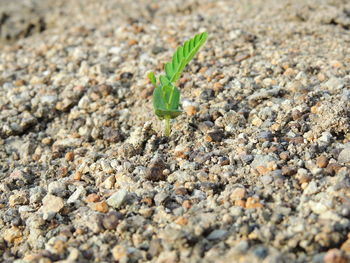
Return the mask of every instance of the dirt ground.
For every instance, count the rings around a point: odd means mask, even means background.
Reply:
[[[207,263],[211,262],[318,263],[347,263],[350,259],[350,2],[343,0],[236,0],[183,0],[165,1],[143,0],[130,1],[120,0],[28,0],[0,1],[0,262],[104,262]],[[177,83],[181,93],[181,115],[172,122],[172,131],[169,137],[163,136],[162,122],[157,119],[152,110],[152,86],[145,76],[152,70],[159,76],[179,44],[205,30],[208,34],[207,42],[185,69]]]

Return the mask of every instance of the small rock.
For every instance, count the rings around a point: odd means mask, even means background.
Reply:
[[[273,181],[273,180],[272,176],[266,174],[262,176],[260,180],[261,180],[261,181],[264,185],[268,185],[272,183]]]
[[[216,240],[224,238],[226,236],[227,232],[226,230],[218,229],[217,230],[213,230],[207,237],[207,239],[213,241],[211,240]]]
[[[99,233],[104,230],[102,224],[102,215],[98,213],[94,212],[93,214],[86,214],[82,219],[84,223],[91,231],[95,233]]]
[[[260,208],[264,206],[260,203],[260,202],[258,198],[254,197],[248,197],[246,203],[246,208],[250,209],[251,208],[255,209],[256,208]]]
[[[260,132],[257,136],[257,137],[260,142],[271,141],[272,141],[273,137],[273,136],[272,132],[268,131],[264,131]]]
[[[291,176],[297,173],[297,171],[295,167],[291,166],[283,166],[282,169],[282,175],[285,176]]]
[[[266,175],[269,171],[270,173],[270,170],[264,166],[257,166],[256,168],[257,172],[261,175]]]
[[[341,245],[341,250],[345,251],[346,253],[350,253],[350,235],[348,235],[348,239]]]
[[[255,169],[259,166],[262,166],[267,167],[267,164],[271,162],[275,162],[276,160],[276,158],[270,155],[256,155],[254,158],[253,162],[251,163],[251,167]]]
[[[255,251],[253,252],[255,256],[261,259],[263,259],[267,256],[268,252],[268,251],[265,247],[261,246],[259,246],[253,250]]]
[[[209,101],[210,100],[214,97],[215,93],[214,90],[210,89],[205,89],[205,91],[204,89],[200,95],[200,99],[205,101]]]
[[[97,194],[93,193],[91,194],[90,194],[86,197],[85,201],[89,203],[92,202],[96,202],[100,200],[100,198]]]
[[[84,187],[80,185],[81,186],[78,186],[74,193],[68,198],[67,202],[68,204],[77,202],[79,200],[83,200],[86,194],[86,191]]]
[[[23,191],[14,191],[14,192],[9,198],[9,203],[10,207],[13,207],[17,205],[23,205],[28,203],[28,201],[27,194]]]
[[[174,150],[174,154],[176,158],[188,159],[187,158],[190,152],[190,148],[182,145],[177,145]]]
[[[345,263],[349,262],[349,258],[347,256],[344,252],[338,249],[334,248],[329,250],[328,250],[324,257],[324,263]]]
[[[332,77],[325,83],[325,87],[329,89],[331,91],[335,91],[341,89],[344,85],[344,81],[342,79],[334,77]]]
[[[191,105],[190,106],[184,107],[184,110],[188,116],[192,116],[196,114],[198,110],[197,109],[195,106]]]
[[[101,201],[101,202],[92,203],[92,208],[96,211],[103,213],[107,213],[109,209],[108,210],[108,206],[106,202],[105,201]]]
[[[128,193],[127,190],[123,189],[121,189],[115,193],[107,199],[107,204],[112,207],[117,209],[121,207],[124,203],[126,201]]]
[[[340,153],[338,157],[338,161],[341,163],[349,163],[350,161],[350,146],[349,146],[345,148],[340,152]]]
[[[306,195],[312,195],[318,192],[319,190],[315,181],[311,181],[313,182],[310,182],[306,188],[305,188],[303,193]]]
[[[320,156],[316,159],[316,164],[318,168],[323,168],[327,167],[328,163],[328,158],[326,156],[322,155]]]
[[[162,191],[162,192],[157,193],[154,198],[154,201],[157,206],[159,206],[163,204],[164,204],[164,203],[169,197],[169,195],[167,193]]]
[[[156,257],[160,254],[163,249],[161,241],[161,239],[152,239],[150,243],[149,249],[148,252],[152,257]]]
[[[103,139],[109,142],[114,143],[121,142],[124,138],[120,131],[114,128],[106,127],[103,131]]]
[[[65,159],[70,162],[74,160],[74,153],[70,151],[71,152],[67,152],[65,155]]]
[[[3,239],[9,243],[17,243],[15,242],[20,241],[23,235],[21,230],[18,228],[14,226],[9,229],[6,229],[2,234]]]
[[[205,138],[206,141],[211,142],[218,142],[223,141],[221,140],[225,138],[225,135],[223,131],[219,130],[216,131],[208,132]]]
[[[154,181],[159,181],[167,179],[163,172],[167,167],[166,163],[160,158],[155,158],[157,159],[152,160],[146,172],[145,177],[147,180]]]
[[[106,189],[113,189],[116,181],[116,179],[114,175],[110,175],[112,176],[107,177],[105,181],[104,180],[103,184]]]
[[[232,192],[230,196],[230,199],[233,201],[237,200],[241,200],[241,199],[245,198],[246,192],[247,191],[243,188],[239,187],[237,188],[235,188]]]
[[[48,193],[54,195],[60,196],[64,196],[65,194],[66,186],[63,182],[59,181],[52,181],[48,186]]]
[[[102,220],[103,227],[109,230],[117,229],[115,228],[117,227],[119,222],[122,217],[123,216],[119,213],[115,211],[111,211],[104,216]]]
[[[43,218],[46,220],[50,219],[64,207],[64,200],[60,197],[55,196],[50,194],[47,194],[43,199],[43,207],[42,205],[41,210],[43,213]]]
[[[121,245],[116,245],[112,250],[112,255],[114,259],[115,260],[119,262],[120,261],[124,258],[127,259],[127,248]]]

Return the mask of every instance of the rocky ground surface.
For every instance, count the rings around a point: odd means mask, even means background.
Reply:
[[[281,263],[286,262],[347,263],[350,259],[350,6],[347,0],[290,0],[224,1],[204,0],[143,1],[109,0],[1,1],[0,9],[0,262],[154,262],[161,263],[184,262],[253,262]],[[176,47],[195,34],[204,31],[209,33],[208,41],[184,72],[179,82],[184,113],[173,122],[173,131],[169,138],[162,137],[162,125],[153,115],[151,102],[152,86],[145,77],[149,69],[161,73],[163,64],[169,61]]]

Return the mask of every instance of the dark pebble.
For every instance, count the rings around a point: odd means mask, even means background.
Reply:
[[[200,95],[200,99],[203,100],[208,101],[212,99],[212,97],[213,99],[215,94],[214,91],[211,89],[205,89]]]
[[[146,172],[145,178],[148,180],[153,181],[158,181],[165,180],[166,178],[166,177],[163,173],[163,169],[164,171],[167,167],[166,163],[162,160],[162,159],[158,158],[152,161],[151,162]]]
[[[117,228],[119,222],[122,217],[123,216],[119,213],[115,211],[112,211],[105,215],[103,219],[102,218],[102,223],[105,229],[112,230]]]

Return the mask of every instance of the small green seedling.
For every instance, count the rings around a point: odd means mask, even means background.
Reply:
[[[180,115],[182,112],[179,108],[180,96],[180,92],[178,88],[174,86],[174,85],[179,78],[186,65],[187,65],[205,42],[207,38],[207,33],[203,31],[203,33],[195,35],[195,37],[184,42],[182,46],[178,47],[172,58],[172,61],[165,64],[165,75],[160,75],[158,84],[153,72],[148,73],[149,80],[151,81],[155,88],[153,94],[153,106],[155,114],[160,120],[164,120],[165,126],[164,132],[165,136],[169,136],[171,131],[170,126],[170,119],[173,119]]]

